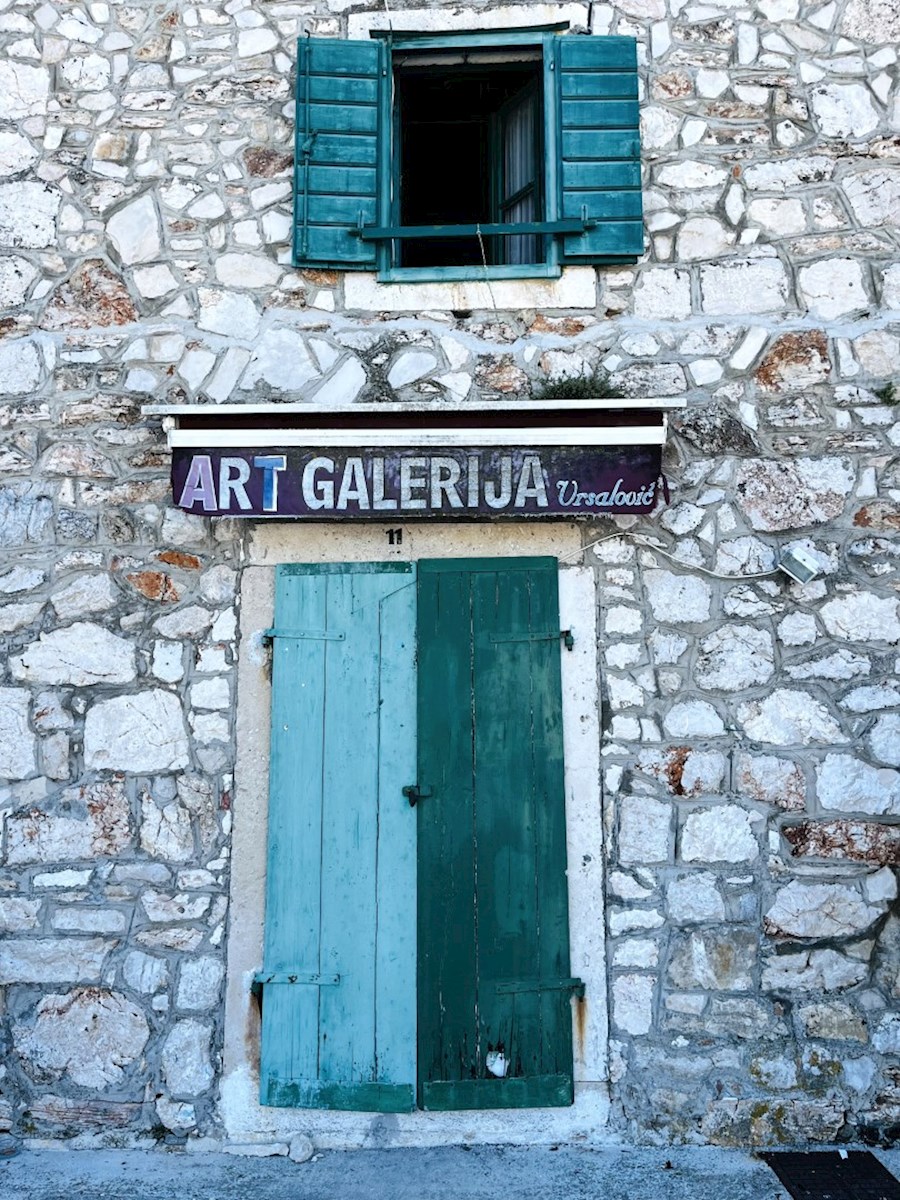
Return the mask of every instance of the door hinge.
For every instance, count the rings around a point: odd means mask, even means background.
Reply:
[[[498,995],[552,991],[568,991],[582,999],[585,995],[585,984],[580,978],[572,977],[561,979],[539,979],[497,982],[495,991]]]
[[[491,644],[526,643],[549,641],[556,641],[561,639],[567,650],[574,650],[574,636],[571,629],[566,629],[555,633],[545,633],[524,635],[515,637],[501,638],[491,637]]]
[[[433,790],[430,786],[410,785],[402,787],[402,793],[408,800],[411,807],[414,807],[420,799],[430,798],[433,794]]]
[[[263,639],[267,641],[277,638],[312,640],[327,640],[344,641],[346,635],[341,632],[310,630],[303,630],[287,628],[267,628],[262,633]]]

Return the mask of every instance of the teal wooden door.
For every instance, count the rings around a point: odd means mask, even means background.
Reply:
[[[277,568],[273,664],[272,731],[264,967],[258,978],[262,995],[261,1098],[262,1104],[393,1112],[414,1107],[415,1063],[415,816],[401,790],[415,774],[415,573],[411,564],[383,564],[288,565]]]
[[[573,1103],[572,1027],[566,871],[557,567],[555,558],[422,561],[418,570],[418,781],[426,795],[418,804],[418,1098],[425,1109],[464,1109],[564,1105]]]

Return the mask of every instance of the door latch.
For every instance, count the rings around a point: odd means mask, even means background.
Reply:
[[[414,807],[420,799],[428,798],[433,795],[433,790],[430,786],[410,785],[402,787],[402,793],[409,801],[410,806]]]

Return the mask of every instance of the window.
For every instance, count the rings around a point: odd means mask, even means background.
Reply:
[[[434,37],[403,35],[369,40],[300,39],[298,54],[296,185],[294,253],[296,264],[379,271],[382,280],[557,276],[565,263],[618,263],[635,261],[643,249],[635,40],[627,37],[591,37],[532,30]]]
[[[573,994],[581,984],[570,976],[557,561],[547,557],[280,566],[276,578],[264,967],[257,977],[262,995],[260,1098],[264,1105],[388,1112],[562,1106],[573,1103]]]

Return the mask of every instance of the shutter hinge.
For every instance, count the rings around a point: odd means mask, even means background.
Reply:
[[[281,985],[334,986],[340,984],[341,976],[337,974],[326,974],[303,972],[273,972],[261,971],[254,974],[250,990],[255,994],[259,994],[263,986],[275,984]]]
[[[346,635],[341,632],[310,630],[302,630],[287,628],[273,628],[265,629],[262,633],[263,640],[270,641],[276,638],[283,638],[307,640],[325,640],[344,641]]]
[[[555,633],[548,633],[524,635],[519,637],[501,638],[490,637],[491,643],[496,645],[514,643],[528,643],[546,641],[554,641],[561,639],[567,650],[574,650],[574,636],[571,629],[566,629]]]

